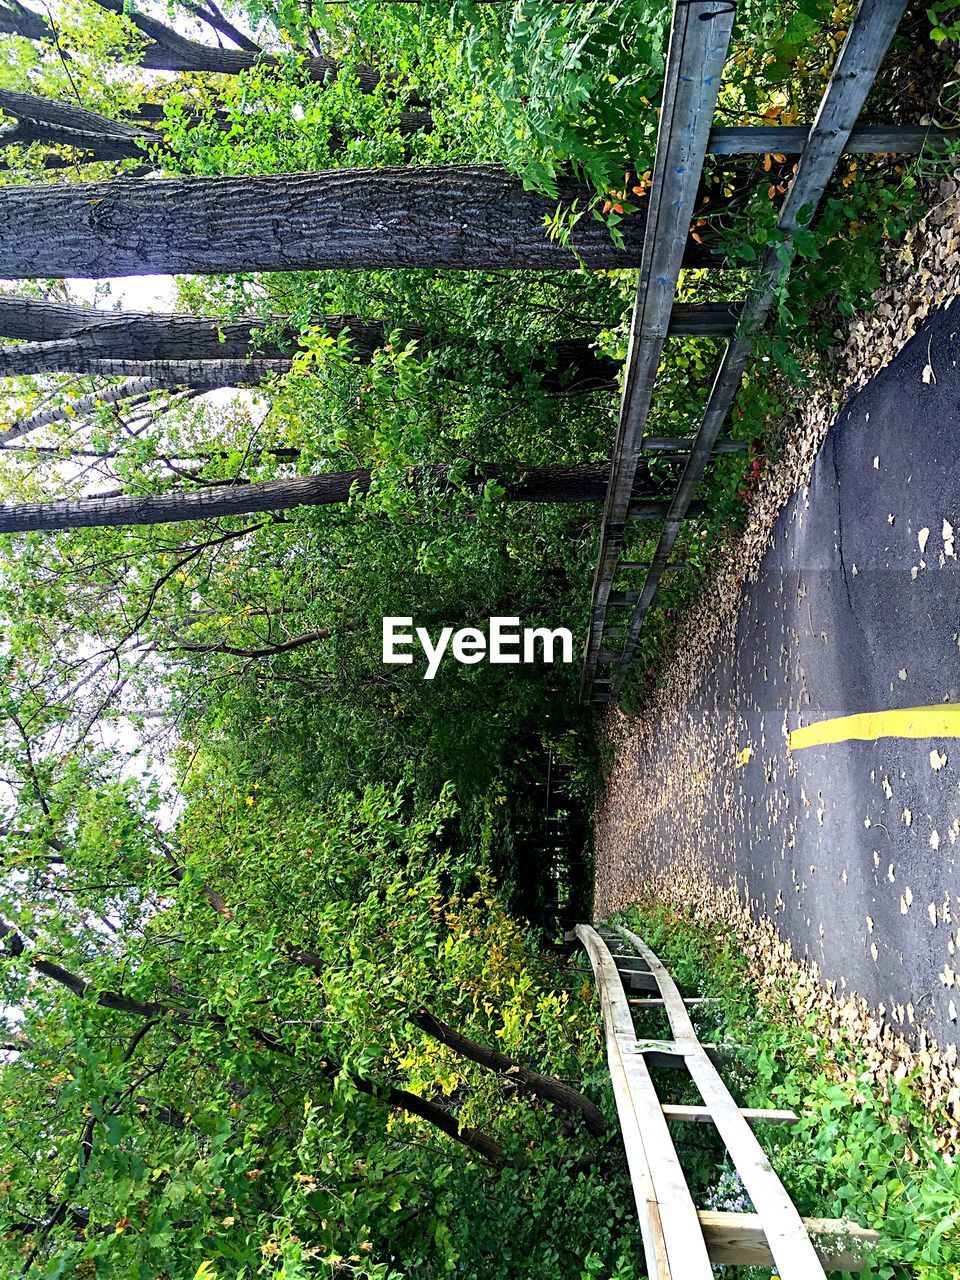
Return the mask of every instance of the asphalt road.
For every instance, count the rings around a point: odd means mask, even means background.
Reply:
[[[640,773],[686,765],[707,774],[708,794],[696,813],[697,838],[724,877],[806,957],[843,990],[856,992],[910,1039],[921,1024],[944,1046],[960,1042],[960,741],[938,726],[960,698],[960,305],[934,316],[894,361],[843,407],[817,459],[809,491],[796,495],[780,516],[757,580],[746,587],[735,633],[719,642],[681,727],[665,736]],[[793,730],[842,717],[923,707],[935,733],[788,747]],[[674,857],[685,816],[676,811],[637,845],[636,860]],[[889,718],[871,727],[898,728]]]

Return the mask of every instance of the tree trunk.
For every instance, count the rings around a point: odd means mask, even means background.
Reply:
[[[13,422],[0,432],[0,448],[4,448],[13,441],[42,428],[63,421],[80,421],[84,415],[93,413],[101,407],[121,401],[130,401],[129,408],[133,403],[142,404],[153,392],[161,390],[147,379],[135,379],[76,399],[58,407],[46,410],[39,410],[25,418]]]
[[[223,359],[162,361],[122,360],[64,353],[63,346],[75,349],[73,342],[65,344],[50,344],[62,348],[58,355],[34,351],[25,352],[15,347],[0,351],[0,376],[18,376],[45,371],[65,371],[94,376],[113,377],[149,382],[153,388],[189,388],[200,391],[243,385],[258,385],[270,377],[289,372],[292,362],[288,359]]]
[[[158,138],[154,131],[122,122],[73,104],[42,96],[10,90],[0,90],[0,106],[5,114],[39,123],[48,123],[85,133],[100,133],[137,138],[145,134],[152,139]]]
[[[23,146],[39,143],[55,147],[70,147],[77,155],[72,163],[115,162],[133,158],[143,159],[150,140],[144,139],[143,144],[128,135],[83,132],[52,124],[41,123],[25,120],[12,129],[0,131],[0,147]]]
[[[29,40],[36,41],[53,38],[53,31],[46,19],[26,8],[15,0],[0,0],[0,34],[13,34]]]
[[[0,110],[19,121],[15,128],[0,131],[0,147],[38,143],[61,147],[69,147],[81,154],[81,161],[118,162],[127,159],[145,159],[150,146],[165,146],[163,135],[149,127],[130,125],[60,101],[17,92],[0,90]],[[399,129],[405,137],[419,130],[432,130],[432,119],[428,112],[406,111],[401,114]],[[339,130],[331,128],[329,138],[330,149],[335,152],[343,146],[344,138]],[[172,161],[169,167],[176,169],[176,164]],[[162,108],[156,117],[162,119]]]
[[[448,268],[486,271],[576,269],[579,259],[589,268],[631,267],[639,264],[645,218],[641,210],[621,223],[625,248],[616,247],[605,224],[586,215],[572,231],[570,248],[549,239],[543,221],[554,214],[557,202],[524,190],[521,182],[493,165],[391,168],[261,176],[151,180],[126,177],[100,183],[1,187],[0,192],[0,278],[94,278],[149,274],[193,274],[340,269]],[[588,204],[591,195],[585,186],[571,182],[562,185],[560,202]],[[702,264],[710,258],[695,244],[685,260]]]
[[[0,348],[0,376],[54,372],[90,373],[104,370],[91,368],[91,360],[157,361],[279,359],[298,348],[298,328],[285,316],[224,320],[184,314],[118,313],[0,293],[0,336],[25,340],[23,346]],[[546,389],[582,391],[615,387],[620,364],[593,348],[588,338],[547,343],[545,358],[530,365]],[[327,315],[314,321],[332,338],[346,332],[360,361],[367,364],[385,343],[388,330],[384,321],[349,315]],[[408,325],[400,329],[400,342],[414,341],[427,348],[463,345],[470,341],[458,335],[429,334],[422,328]],[[262,331],[265,327],[278,337],[265,338]]]
[[[0,959],[21,958],[26,952],[31,968],[81,998],[89,998],[102,1007],[148,1019],[152,1019],[171,1014],[191,1020],[205,1021],[219,1028],[225,1027],[225,1019],[217,1013],[193,1015],[189,1011],[134,999],[119,991],[95,990],[85,978],[28,951],[24,937],[17,927],[0,918]],[[429,1099],[378,1080],[351,1075],[350,1080],[357,1090],[390,1107],[397,1108],[424,1120],[480,1156],[498,1170],[506,1164],[503,1151],[497,1142],[480,1131],[460,1126],[454,1115]],[[250,1034],[255,1041],[267,1048],[285,1054],[292,1053],[272,1034],[251,1026]],[[343,1071],[341,1064],[328,1058],[320,1066],[320,1074],[333,1084]],[[313,1065],[301,1058],[300,1065]]]
[[[0,534],[33,531],[55,531],[87,527],[138,526],[287,510],[302,506],[341,504],[370,490],[371,475],[367,469],[162,494],[72,499],[47,502],[0,505]],[[505,468],[490,463],[477,467],[463,483],[476,489],[493,480],[505,490],[504,498],[510,502],[547,503],[602,502],[605,497],[610,463],[604,462],[579,465]],[[444,465],[418,467],[413,474],[414,481],[428,488],[449,486],[449,468]],[[641,468],[634,492],[639,496],[651,493],[648,472]]]
[[[479,1155],[496,1169],[503,1169],[507,1162],[502,1149],[496,1141],[480,1131],[460,1126],[454,1115],[430,1100],[406,1090],[383,1084],[354,1075],[350,1077],[354,1087],[360,1091],[381,1101],[387,1105],[404,1111],[426,1121],[453,1139]]]

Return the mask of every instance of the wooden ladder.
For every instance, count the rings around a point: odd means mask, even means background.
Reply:
[[[708,1047],[700,1042],[681,994],[657,956],[637,935],[619,926],[615,933],[633,949],[633,955],[613,956],[602,936],[589,925],[579,924],[574,931],[588,954],[600,995],[609,1068],[627,1160],[637,1206],[650,1280],[712,1280],[714,1263],[775,1266],[781,1280],[824,1280],[827,1270],[858,1271],[866,1265],[864,1256],[878,1234],[837,1220],[801,1218],[752,1130],[761,1123],[794,1123],[799,1118],[791,1112],[740,1108],[722,1080]],[[668,1120],[713,1123],[756,1211],[741,1213],[710,1211],[696,1208],[668,1127]],[[704,1106],[682,1106],[660,1102],[649,1068],[666,1064],[686,1071],[701,1095]],[[630,1006],[663,1008],[672,1028],[670,1040],[638,1039]],[[656,994],[630,999],[624,987]]]

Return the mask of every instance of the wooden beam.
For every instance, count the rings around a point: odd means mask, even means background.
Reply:
[[[650,973],[632,971],[621,971],[621,979],[627,989],[654,992],[659,990],[656,978]]]
[[[671,508],[671,502],[667,500],[660,500],[638,499],[630,501],[626,514],[627,519],[653,520],[666,518]],[[705,502],[690,502],[682,519],[696,519],[701,518],[708,514],[709,508]],[[616,572],[616,564],[612,571]]]
[[[713,1115],[708,1107],[676,1104],[664,1104],[662,1110],[668,1120],[698,1123],[713,1123]],[[741,1108],[741,1113],[750,1124],[767,1122],[771,1123],[794,1124],[799,1122],[799,1117],[795,1112],[788,1110]]]
[[[714,1263],[767,1266],[775,1265],[765,1236],[759,1215],[700,1210],[698,1216],[711,1258]],[[821,1266],[828,1271],[860,1272],[867,1266],[869,1252],[879,1238],[879,1233],[838,1220],[817,1218],[803,1218],[803,1224],[813,1241]]]
[[[633,491],[657,370],[670,325],[678,281],[696,205],[705,155],[735,14],[735,5],[726,0],[678,0],[674,9],[645,230],[617,433],[611,458],[611,475],[604,509],[598,561],[593,581],[588,638],[581,687],[581,700],[589,702],[603,636],[607,600],[631,509]]]
[[[757,126],[719,127],[711,130],[707,153],[719,155],[801,154],[810,132],[810,126]],[[846,153],[871,154],[919,154],[925,147],[942,152],[953,135],[947,131],[930,126],[858,125],[851,132],[844,149]]]
[[[660,580],[719,435],[741,386],[754,339],[766,321],[780,285],[786,281],[794,255],[793,238],[815,212],[855,126],[877,72],[905,8],[908,0],[860,0],[798,163],[796,172],[777,219],[783,242],[767,247],[757,284],[743,307],[737,333],[728,343],[715,378],[704,416],[660,533],[660,537],[612,686],[612,698],[618,699],[636,649],[645,616],[656,596]]]

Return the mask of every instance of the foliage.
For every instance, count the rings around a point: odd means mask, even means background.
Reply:
[[[217,1275],[579,1275],[592,1248],[612,1275],[618,1256],[637,1258],[619,1160],[576,1175],[570,1168],[585,1143],[581,1128],[423,1036],[408,1019],[421,1006],[519,1060],[599,1086],[602,1072],[591,987],[564,979],[565,967],[537,954],[533,937],[504,910],[482,861],[451,844],[455,806],[448,790],[431,805],[415,807],[403,790],[378,787],[316,799],[258,780],[206,749],[194,760],[175,855],[131,784],[110,785],[93,757],[43,781],[45,822],[19,841],[16,882],[4,895],[2,915],[31,939],[22,957],[4,965],[4,1000],[19,1011],[0,1107],[19,1118],[3,1154],[3,1249],[11,1267],[35,1244],[34,1275],[192,1275],[203,1262]],[[503,1145],[509,1168],[498,1176],[456,1156],[454,1146],[385,1097],[395,1083],[448,1107],[462,1128],[481,1129]],[[85,999],[30,968],[35,957],[54,952],[59,971],[80,975],[90,985]],[[142,1015],[103,1007],[103,991],[145,1003]],[[60,831],[61,868],[50,867],[49,829]],[[550,1207],[560,1195],[575,1212],[575,1227]],[[63,902],[77,904],[66,922]]]
[[[7,1046],[1,1051],[0,1258],[9,1274],[237,1280],[252,1275],[634,1280],[643,1264],[628,1184],[616,1141],[597,1142],[573,1119],[429,1039],[411,1018],[421,1006],[520,1062],[571,1081],[611,1111],[591,982],[554,948],[556,917],[585,879],[595,743],[576,699],[576,667],[442,667],[436,679],[381,662],[381,617],[409,616],[430,629],[506,615],[583,634],[600,507],[595,501],[520,505],[483,469],[600,463],[609,455],[618,410],[613,384],[583,390],[578,361],[608,373],[625,354],[635,272],[343,272],[193,277],[173,282],[176,307],[222,322],[257,320],[252,352],[282,352],[291,366],[254,390],[202,399],[156,391],[142,403],[105,403],[112,379],[36,374],[3,381],[11,419],[48,411],[50,423],[0,455],[4,499],[81,498],[101,487],[134,496],[357,471],[369,476],[342,504],[193,523],[18,536],[0,549],[3,992]],[[74,0],[51,15],[55,40],[1,37],[0,87],[78,103],[123,124],[146,120],[158,133],[141,156],[110,164],[54,142],[4,147],[3,182],[107,180],[122,172],[214,176],[408,164],[497,163],[558,201],[554,230],[593,215],[616,227],[637,212],[649,185],[670,8],[663,0],[380,3],[266,0],[227,6],[152,6],[150,15],[209,45],[234,23],[270,57],[237,75],[151,71],[135,17]],[[816,223],[795,238],[799,262],[742,392],[733,428],[752,452],[718,460],[703,485],[714,515],[682,536],[686,572],[667,585],[640,664],[652,679],[685,609],[760,480],[772,422],[833,326],[875,286],[881,255],[919,208],[927,160],[908,167],[863,160],[845,165]],[[792,1138],[797,1195],[813,1207],[885,1208],[893,1238],[925,1267],[954,1246],[936,1227],[938,1184],[922,1163],[903,1169],[904,1146],[859,1082],[857,1113],[803,1074],[805,1047],[754,1007],[729,1018],[765,1047],[743,1089],[802,1102],[823,1123]],[[742,3],[720,110],[729,123],[794,123],[811,117],[851,10],[830,0]],[[682,298],[742,297],[767,246],[791,164],[768,155],[758,195],[755,168],[711,167],[694,232],[738,265],[726,272],[685,271]],[[669,342],[650,430],[684,436],[700,417],[718,344],[684,337]],[[339,315],[380,323],[383,340],[367,351],[324,319]],[[891,1100],[919,1153],[926,1138],[907,1094]],[[643,478],[652,493],[668,492],[677,463],[659,459]],[[502,1171],[460,1138],[473,1129],[503,1152]],[[66,284],[36,280],[24,295],[76,302]],[[566,765],[566,795],[542,792],[548,760]],[[575,207],[560,206],[560,178],[586,183]],[[333,56],[338,74],[311,80],[307,58]],[[645,525],[625,551],[646,560],[655,534]],[[455,1136],[415,1109],[432,1101]],[[934,41],[953,30],[938,4]],[[108,310],[116,298],[102,282],[95,301]]]

